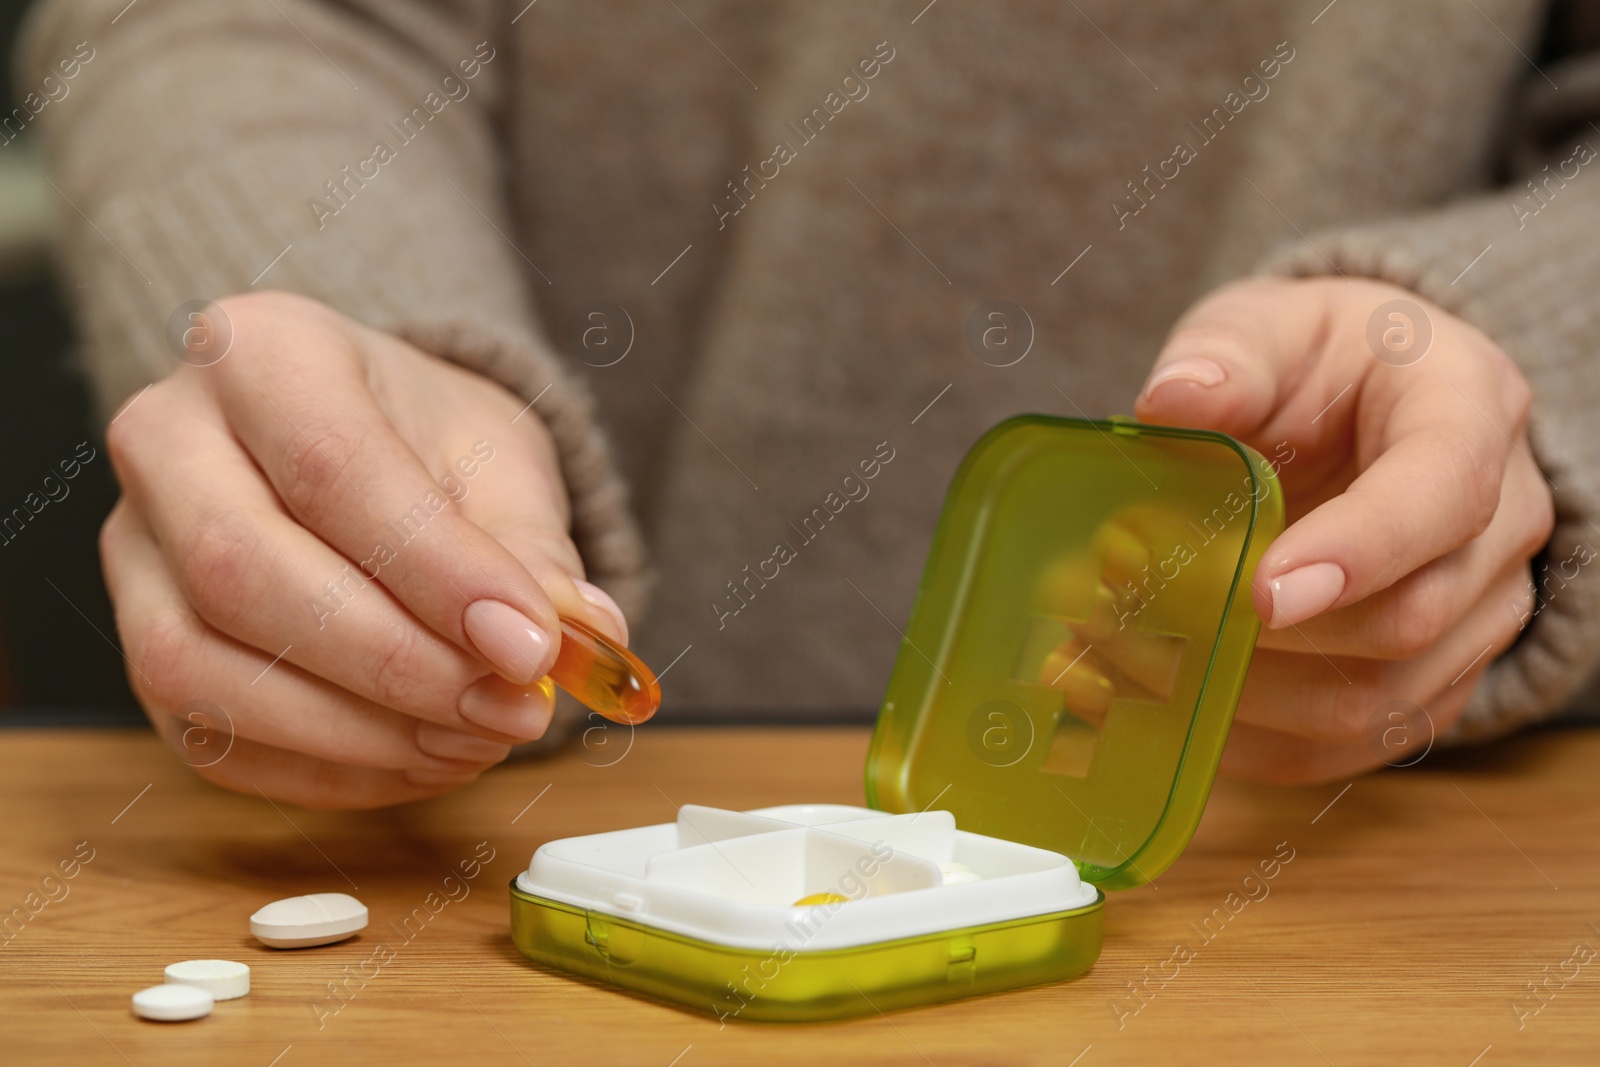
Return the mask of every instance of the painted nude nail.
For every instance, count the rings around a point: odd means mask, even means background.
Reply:
[[[509,745],[469,734],[430,722],[420,722],[416,734],[418,747],[426,754],[443,759],[467,761],[474,763],[494,763],[505,759],[511,749]]]
[[[1157,388],[1168,382],[1177,380],[1190,381],[1209,388],[1226,381],[1227,373],[1222,365],[1210,359],[1201,357],[1186,357],[1169,362],[1156,369],[1146,384],[1143,392],[1146,397],[1151,396]]]
[[[1338,599],[1344,590],[1347,578],[1344,571],[1337,564],[1323,562],[1302,566],[1270,581],[1272,615],[1268,624],[1270,628],[1277,629],[1299,623],[1324,611]]]
[[[496,676],[490,676],[473,683],[458,697],[458,710],[462,717],[475,725],[522,740],[532,740],[543,736],[550,723],[554,707],[554,684],[546,677],[534,685],[522,686],[514,685]]]
[[[547,659],[551,648],[550,638],[542,629],[516,609],[502,602],[486,599],[475,601],[467,607],[464,614],[464,628],[474,647],[503,677],[520,684],[530,683],[548,669]]]
[[[580,579],[575,579],[574,584],[581,598],[588,603],[600,609],[612,617],[617,624],[622,643],[627,644],[629,631],[626,619],[618,605],[606,592],[596,585]]]

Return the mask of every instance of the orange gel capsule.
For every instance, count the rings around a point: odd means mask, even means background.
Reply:
[[[605,636],[574,620],[562,617],[560,621],[562,634],[560,651],[549,676],[563,689],[587,707],[615,722],[632,725],[645,722],[653,716],[660,704],[660,687],[653,672],[629,651]]]

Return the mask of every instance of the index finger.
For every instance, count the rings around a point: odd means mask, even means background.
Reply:
[[[557,611],[547,591],[503,545],[467,518],[392,425],[370,390],[358,348],[364,340],[320,307],[288,328],[256,305],[230,307],[235,339],[222,400],[232,426],[294,518],[380,583],[429,628],[480,657],[511,683],[525,684],[549,672],[560,640]],[[553,523],[563,522],[560,501],[534,502],[532,511],[547,510]]]
[[[1499,507],[1507,462],[1513,460],[1513,440],[1523,431],[1530,403],[1528,390],[1493,343],[1464,323],[1453,323],[1440,336],[1435,350],[1419,363],[1399,367],[1375,360],[1362,339],[1347,335],[1339,340],[1348,360],[1367,364],[1348,443],[1352,463],[1362,468],[1344,491],[1315,508],[1286,530],[1267,550],[1253,580],[1256,605],[1271,628],[1287,627],[1328,610],[1358,602],[1485,532]]]

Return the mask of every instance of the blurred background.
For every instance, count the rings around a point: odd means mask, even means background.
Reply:
[[[73,339],[65,295],[52,274],[48,245],[57,210],[69,210],[47,181],[30,129],[12,142],[0,142],[0,457],[0,520],[45,498],[43,483],[85,440],[96,450],[60,500],[49,501],[20,528],[0,526],[0,724],[143,722],[128,688],[95,550],[98,528],[116,498],[116,489],[84,385],[73,365]],[[0,90],[6,115],[17,105],[11,63],[17,30],[27,6],[25,0],[0,0]]]

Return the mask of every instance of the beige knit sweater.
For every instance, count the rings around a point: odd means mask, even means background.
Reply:
[[[668,707],[746,712],[870,712],[884,688],[947,481],[964,450],[989,425],[1015,412],[1125,413],[1171,321],[1210,286],[1256,270],[1372,276],[1410,287],[1483,328],[1520,362],[1538,394],[1532,440],[1558,501],[1551,560],[1598,543],[1600,339],[1600,172],[1573,159],[1600,143],[1596,3],[1569,3],[1554,17],[1539,0],[1146,0],[737,3],[727,0],[54,0],[36,10],[23,48],[22,89],[48,101],[33,118],[65,200],[64,268],[81,317],[86,363],[106,409],[172,366],[164,328],[177,305],[259,286],[297,290],[490,376],[530,399],[557,437],[575,506],[575,537],[594,575],[638,615],[651,574],[656,586],[635,642],[667,676]],[[1600,658],[1600,580],[1587,572],[1561,586],[1475,694],[1462,733],[1486,737],[1573,705]],[[1036,332],[1031,352],[1009,367],[978,359],[965,338],[973,309],[994,299],[1023,306]],[[91,51],[63,94],[45,84],[83,44]]]

